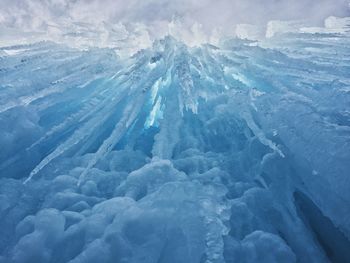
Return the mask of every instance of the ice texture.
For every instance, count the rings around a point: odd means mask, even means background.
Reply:
[[[299,262],[303,263],[350,262],[350,34],[321,33],[313,34],[292,31],[287,34],[271,34],[271,38],[258,43],[247,40],[233,39],[222,40],[217,46],[205,45],[189,47],[169,36],[155,42],[152,48],[141,50],[129,58],[119,58],[111,48],[79,50],[49,42],[0,48],[0,262],[55,263],[65,262],[192,263],[251,262],[268,263]]]

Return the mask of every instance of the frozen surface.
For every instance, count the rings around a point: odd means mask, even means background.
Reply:
[[[72,262],[178,263],[229,262],[303,262],[307,263],[350,262],[350,39],[348,34],[300,34],[292,31],[288,34],[278,35],[259,43],[235,39],[223,41],[217,46],[207,45],[190,48],[170,37],[155,42],[152,48],[143,50],[128,59],[120,59],[112,49],[93,49],[81,51],[49,42],[0,48],[0,262]]]

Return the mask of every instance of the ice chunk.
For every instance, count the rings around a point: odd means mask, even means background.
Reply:
[[[235,32],[237,37],[242,39],[255,40],[263,39],[265,36],[266,28],[260,26],[248,24],[237,24]]]
[[[300,27],[301,29],[304,25],[305,24],[301,21],[283,21],[276,20],[268,22],[266,32],[266,37],[269,38],[270,38],[276,35],[276,34],[291,33],[296,33],[300,32]]]
[[[326,19],[325,20],[324,24],[326,29],[339,30],[340,32],[345,31],[349,31],[350,29],[350,18],[348,17],[341,18],[332,16],[331,16]]]

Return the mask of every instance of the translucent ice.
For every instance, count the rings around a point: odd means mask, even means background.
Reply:
[[[348,32],[315,34],[301,33],[292,29],[286,34],[280,34],[276,22],[270,39],[258,42],[239,39],[222,40],[217,46],[209,45],[189,47],[169,36],[154,43],[152,48],[141,50],[129,58],[119,58],[112,49],[93,49],[82,51],[49,42],[0,48],[0,262],[82,262],[174,263],[269,262],[350,262],[350,85],[350,38]],[[329,27],[340,23],[328,20]]]

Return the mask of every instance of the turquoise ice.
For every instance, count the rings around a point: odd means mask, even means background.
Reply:
[[[276,36],[261,43],[236,39],[223,40],[217,46],[209,45],[189,47],[169,36],[154,43],[152,48],[141,50],[130,58],[121,58],[111,49],[92,49],[83,51],[48,42],[0,48],[0,262],[72,262],[182,263],[253,262],[316,262],[350,262],[350,34],[307,34],[291,33]]]

